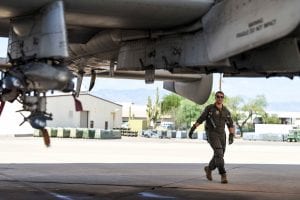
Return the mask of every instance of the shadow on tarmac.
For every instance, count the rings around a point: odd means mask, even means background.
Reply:
[[[206,180],[203,168],[206,164],[172,164],[152,163],[146,164],[132,163],[128,164],[120,163],[96,164],[90,163],[84,164],[75,163],[71,164],[0,164],[0,200],[5,199],[61,199],[65,200],[90,199],[125,199],[191,199],[257,199],[300,199],[300,165],[269,165],[247,164],[226,164],[227,168],[229,184],[221,184],[219,175],[215,171],[213,174],[213,181]]]

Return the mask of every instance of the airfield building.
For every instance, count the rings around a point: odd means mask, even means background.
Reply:
[[[83,111],[77,112],[75,110],[75,105],[73,97],[70,95],[61,95],[49,96],[47,99],[47,111],[53,114],[53,120],[48,122],[48,127],[63,127],[86,128],[90,128],[111,129],[116,127],[120,127],[122,123],[122,105],[109,101],[87,93],[82,93],[78,99],[82,102]]]

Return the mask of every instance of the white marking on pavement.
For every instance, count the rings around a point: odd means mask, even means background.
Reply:
[[[74,200],[70,197],[66,196],[55,193],[49,193],[52,195],[57,198],[64,200]]]
[[[147,192],[142,192],[137,194],[141,195],[140,196],[148,198],[164,199],[176,199],[175,197],[167,196],[158,195],[153,193]]]

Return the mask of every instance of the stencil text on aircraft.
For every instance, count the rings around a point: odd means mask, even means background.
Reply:
[[[271,27],[275,25],[276,25],[277,20],[275,19],[274,19],[264,22],[264,19],[262,18],[260,18],[256,20],[249,23],[248,22],[248,27],[247,29],[240,32],[236,34],[236,38],[239,38],[250,35],[263,30]]]

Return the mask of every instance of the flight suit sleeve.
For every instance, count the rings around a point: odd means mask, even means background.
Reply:
[[[234,125],[233,120],[231,116],[231,114],[229,110],[227,110],[227,112],[226,116],[227,114],[226,119],[226,124],[228,128],[234,128]]]
[[[197,120],[196,123],[201,124],[205,121],[208,115],[209,110],[209,106],[207,106]]]

